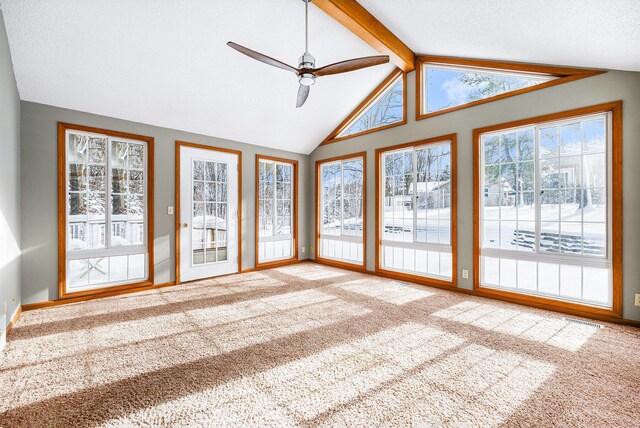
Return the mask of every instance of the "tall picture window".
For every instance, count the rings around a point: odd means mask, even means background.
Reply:
[[[455,172],[455,136],[453,135],[378,150],[380,206],[378,207],[379,223],[379,270],[388,271],[428,278],[436,282],[452,284],[454,276]]]
[[[613,113],[607,111],[532,123],[522,126],[477,132],[479,164],[478,174],[479,226],[479,286],[488,288],[609,309],[614,307],[614,279],[612,237],[614,222],[612,207],[612,178],[616,168],[612,161],[612,137]]]
[[[149,280],[149,217],[148,212],[149,190],[149,151],[153,141],[145,136],[143,140],[130,136],[117,136],[109,133],[61,124],[61,164],[64,168],[61,178],[61,195],[64,199],[63,226],[65,231],[64,242],[64,276],[61,280],[61,296],[113,286],[137,283]]]
[[[297,161],[273,158],[257,155],[257,162],[257,252],[257,265],[268,263],[286,261],[297,258],[296,245],[297,232],[296,228],[297,178]]]
[[[365,153],[331,160],[317,162],[318,198],[318,235],[317,243],[318,251],[317,258],[350,264],[364,267],[365,260],[364,249],[365,197]]]

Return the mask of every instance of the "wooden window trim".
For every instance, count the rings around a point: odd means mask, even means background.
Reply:
[[[154,282],[154,138],[145,136],[62,122],[58,122],[58,299],[67,299],[111,293],[126,290],[144,289],[153,286]],[[72,130],[106,135],[112,137],[142,141],[147,144],[147,228],[148,278],[143,281],[120,285],[110,286],[75,292],[66,292],[66,281],[67,277],[66,266],[66,239],[67,227],[66,222],[67,204],[66,175],[66,157],[67,153],[66,130]]]
[[[437,56],[424,56],[416,56],[416,120],[421,120],[459,110],[538,90],[605,73],[607,72],[602,70],[571,68],[499,61],[468,59]],[[425,98],[424,100],[423,64],[430,64],[446,66],[462,66],[486,69],[487,71],[496,70],[538,74],[557,77],[559,78],[533,86],[497,95],[465,104],[428,113],[424,113]]]
[[[315,166],[315,195],[316,199],[315,220],[315,261],[325,265],[363,272],[366,271],[366,252],[367,236],[366,232],[367,210],[367,165],[366,158],[367,152],[363,151],[316,161]],[[354,158],[362,157],[363,161],[363,237],[363,262],[360,264],[350,263],[324,258],[319,255],[320,230],[321,232],[320,221],[320,171],[322,164]]]
[[[255,181],[256,185],[255,190],[255,269],[264,269],[286,265],[298,260],[298,167],[298,161],[296,160],[256,154],[255,175]],[[293,214],[293,222],[292,245],[293,243],[292,257],[278,260],[260,263],[259,260],[259,165],[261,160],[271,161],[291,164],[293,168],[293,183],[292,187],[293,205],[292,216]]]
[[[473,130],[473,168],[474,174],[473,197],[474,255],[474,289],[488,295],[525,303],[547,309],[552,308],[556,310],[577,312],[595,315],[601,315],[622,318],[622,294],[623,288],[622,279],[622,239],[623,235],[622,214],[622,158],[623,154],[622,135],[622,100],[550,114],[479,128]],[[480,138],[482,134],[500,130],[565,119],[591,114],[612,112],[612,140],[611,145],[612,167],[612,197],[611,240],[613,283],[612,309],[602,308],[581,304],[484,287],[480,283],[480,226],[479,222],[480,202],[479,192],[480,188]]]
[[[181,222],[180,217],[180,147],[187,147],[224,152],[234,154],[238,156],[238,219],[238,273],[242,273],[242,178],[242,153],[241,151],[182,141],[175,141],[175,199],[175,251],[175,285],[181,284],[180,277],[180,240],[179,238]],[[209,278],[202,278],[194,281],[201,281]]]
[[[324,139],[320,146],[329,144],[368,134],[403,125],[407,123],[407,89],[406,74],[399,69],[394,69],[353,111]],[[337,137],[338,134],[350,126],[355,118],[377,101],[378,97],[388,89],[389,89],[394,82],[400,76],[402,76],[403,86],[403,119],[398,122],[370,129],[342,137]]]
[[[375,149],[375,202],[376,206],[375,217],[375,272],[386,277],[428,285],[433,285],[451,287],[457,287],[457,133],[446,135]],[[382,171],[382,157],[385,152],[411,147],[440,143],[447,141],[451,142],[451,236],[452,258],[452,280],[448,281],[388,270],[381,267],[382,234],[380,230],[382,213],[381,183]]]

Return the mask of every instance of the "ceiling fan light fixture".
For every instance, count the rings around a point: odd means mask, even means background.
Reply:
[[[299,77],[299,83],[304,86],[312,86],[315,82],[316,76],[310,73],[301,73]]]

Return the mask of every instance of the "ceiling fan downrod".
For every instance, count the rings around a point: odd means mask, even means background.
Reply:
[[[312,86],[315,82],[316,76],[311,73],[305,73],[303,69],[307,69],[311,70],[315,68],[315,58],[309,53],[308,48],[308,5],[312,0],[302,0],[305,4],[305,50],[303,55],[299,59],[299,67],[297,67],[303,71],[299,75],[299,83],[304,86]]]

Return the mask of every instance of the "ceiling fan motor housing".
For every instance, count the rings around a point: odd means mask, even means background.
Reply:
[[[315,59],[310,53],[306,52],[299,58],[299,68],[302,69],[313,69],[315,66]]]
[[[312,70],[315,66],[315,59],[310,53],[306,52],[299,58],[299,68],[301,71],[299,74],[299,84],[306,86],[312,86],[315,82],[316,76],[313,74],[308,72],[304,72],[304,69]]]

